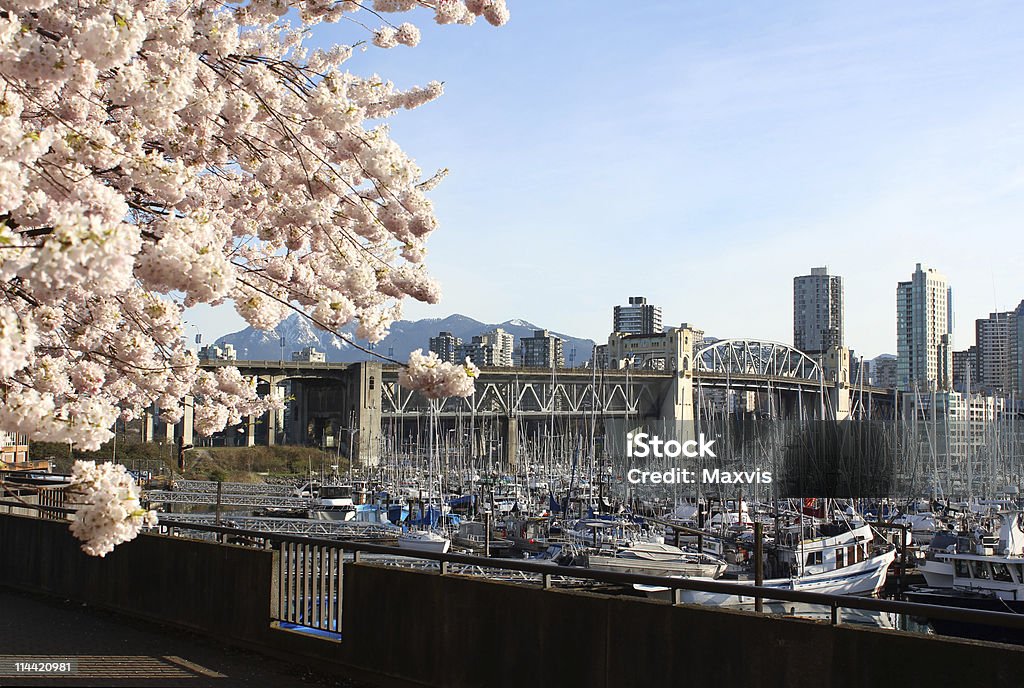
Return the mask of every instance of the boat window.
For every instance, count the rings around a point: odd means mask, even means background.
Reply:
[[[992,578],[997,581],[1012,582],[1012,578],[1007,564],[992,562]]]
[[[851,545],[847,548],[848,560],[851,565],[857,562],[856,556],[857,548]]]
[[[960,560],[955,560],[955,576],[963,578],[969,578],[970,574],[968,564],[966,561]]]
[[[845,553],[844,549],[840,548],[836,548],[836,568],[843,568],[845,565],[844,557]]]
[[[823,553],[819,551],[817,552],[813,552],[808,554],[806,560],[806,565],[809,566],[817,565],[821,565],[823,560]]]
[[[990,577],[988,565],[986,562],[973,561],[975,562],[971,562],[972,573],[974,578],[983,579],[989,579]]]
[[[1010,566],[1011,570],[1015,573],[1018,583],[1024,583],[1024,564],[1011,564]]]

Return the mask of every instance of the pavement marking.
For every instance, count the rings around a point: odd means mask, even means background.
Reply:
[[[178,665],[203,676],[215,678],[227,678],[226,675],[192,662],[176,656],[164,656],[163,659],[173,664]]]

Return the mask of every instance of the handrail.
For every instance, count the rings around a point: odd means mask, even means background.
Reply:
[[[639,584],[682,590],[738,595],[745,597],[813,604],[832,608],[834,620],[836,609],[843,608],[903,614],[913,616],[996,626],[1024,630],[1024,614],[987,611],[875,598],[783,589],[718,581],[695,580],[538,563],[527,560],[500,559],[471,555],[429,552],[360,542],[290,535],[263,531],[253,531],[221,526],[180,522],[162,518],[157,527],[215,533],[275,542],[287,542],[332,547],[346,552],[390,555],[438,562],[444,570],[447,563],[541,574],[547,582],[552,575],[624,585]],[[66,514],[75,510],[61,507],[53,507],[0,500],[0,505],[20,508],[33,507],[39,510]]]
[[[41,511],[66,515],[74,514],[77,510],[73,508],[36,504],[12,500],[0,500],[0,507],[6,507],[23,509],[28,508],[32,508]],[[7,515],[17,515],[15,514],[10,514],[6,512]]]
[[[593,580],[606,583],[651,585],[673,589],[739,595],[746,597],[778,600],[873,611],[900,613],[908,615],[1003,626],[1018,629],[1024,629],[1024,614],[972,610],[884,599],[782,589],[725,582],[626,573],[560,565],[534,563],[527,560],[499,559],[470,555],[430,552],[359,542],[334,540],[255,531],[246,531],[227,527],[178,523],[171,520],[162,520],[160,526],[206,531],[281,542],[294,542],[333,547],[346,551],[398,556],[489,568],[519,571],[544,575]]]

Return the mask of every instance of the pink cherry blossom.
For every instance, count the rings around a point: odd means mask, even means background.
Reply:
[[[108,463],[97,464],[92,461],[76,461],[72,468],[72,481],[68,489],[70,505],[77,507],[70,529],[71,533],[82,542],[82,550],[92,556],[104,557],[117,545],[135,538],[144,526],[156,526],[158,520],[155,512],[141,508],[138,486],[123,465]]]
[[[401,385],[418,391],[429,399],[437,399],[445,397],[467,397],[474,393],[475,379],[480,373],[479,369],[468,360],[462,366],[442,361],[438,357],[436,353],[432,351],[425,356],[420,348],[410,354],[408,365],[401,373],[399,380]]]
[[[385,336],[407,298],[436,303],[441,290],[424,265],[428,238],[439,225],[428,193],[447,171],[425,173],[391,137],[386,118],[426,105],[443,94],[440,80],[402,89],[379,75],[351,47],[368,42],[383,47],[418,45],[422,34],[416,25],[391,19],[406,12],[445,24],[471,24],[479,15],[496,26],[509,18],[504,0],[374,0],[368,5],[385,24],[376,32],[343,18],[363,10],[358,2],[250,0],[227,4],[210,0],[111,0],[105,3],[5,0],[0,18],[0,384],[0,429],[93,449],[111,438],[114,419],[135,419],[155,403],[168,423],[182,418],[186,396],[194,399],[196,427],[204,435],[277,406],[234,369],[204,372],[184,342],[182,312],[193,304],[231,304],[248,323],[269,330],[296,309],[331,330],[356,321],[359,336],[374,342]],[[472,394],[472,369],[440,366],[421,354],[412,356],[404,381],[432,395]],[[307,51],[309,27],[328,21],[352,32],[345,43]],[[82,467],[82,482],[119,484],[110,475]],[[92,537],[97,553],[114,539],[108,534]]]

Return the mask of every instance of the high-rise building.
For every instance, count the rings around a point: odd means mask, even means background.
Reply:
[[[1014,353],[1013,357],[1015,373],[1015,390],[1018,395],[1024,395],[1024,301],[1022,301],[1014,312],[1016,325],[1015,332]]]
[[[1016,311],[993,312],[986,318],[976,320],[976,366],[970,389],[996,396],[1008,396],[1015,390],[1017,381],[1017,315]]]
[[[897,283],[897,331],[898,385],[901,390],[950,390],[952,386],[952,293],[945,275],[932,268],[925,269],[918,263],[910,281]]]
[[[445,362],[456,363],[456,356],[458,347],[462,345],[462,339],[447,331],[442,331],[435,337],[429,338],[429,350],[437,355],[439,359]]]
[[[923,451],[930,455],[932,479],[937,481],[942,494],[964,494],[977,487],[966,482],[971,475],[980,476],[985,474],[993,453],[999,452],[1000,433],[993,433],[993,427],[1007,417],[1010,408],[1006,399],[981,394],[938,391],[930,394],[904,393],[899,397],[899,409],[906,428],[913,432],[913,426],[917,425],[918,441]],[[917,423],[907,423],[916,417]]]
[[[526,367],[534,367],[547,368],[556,367],[560,368],[565,366],[563,343],[562,339],[549,333],[549,330],[534,330],[534,336],[521,338],[521,366]]]
[[[222,347],[215,345],[207,345],[200,348],[198,353],[198,357],[200,361],[217,360],[223,360],[232,361],[237,360],[237,353],[233,345],[229,343]]]
[[[897,358],[889,354],[884,354],[871,360],[871,368],[870,381],[873,386],[894,389],[897,387],[898,382],[897,367],[898,369]]]
[[[326,356],[325,352],[320,351],[310,345],[300,350],[292,353],[291,358],[293,362],[301,362],[322,363],[326,362]]]
[[[613,313],[613,332],[632,334],[661,334],[663,330],[662,323],[662,311],[660,307],[648,304],[646,297],[629,297],[629,306],[615,306]]]
[[[952,365],[952,382],[953,390],[960,393],[965,393],[969,390],[978,391],[978,378],[977,347],[973,346],[966,350],[953,352]]]
[[[513,353],[515,349],[515,338],[513,334],[506,332],[501,328],[497,328],[494,330],[481,335],[481,341],[493,347],[495,351],[494,357],[495,361],[494,365],[504,367],[511,367],[513,364]]]
[[[794,348],[807,353],[824,353],[832,347],[844,345],[844,294],[842,277],[829,274],[827,267],[811,268],[811,274],[794,277],[793,300]]]
[[[457,347],[455,357],[459,362],[468,358],[479,367],[511,367],[513,363],[512,358],[514,347],[514,335],[505,331],[501,328],[496,328],[495,330],[473,337],[470,343],[462,344]]]

